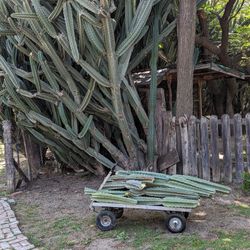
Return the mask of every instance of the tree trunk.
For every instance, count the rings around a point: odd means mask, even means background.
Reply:
[[[41,149],[39,145],[33,141],[30,135],[23,131],[22,133],[25,150],[26,157],[28,162],[29,171],[28,172],[28,176],[30,180],[33,180],[37,178],[38,176],[39,170],[41,166],[42,162]]]
[[[180,1],[179,11],[178,26],[178,43],[177,66],[177,98],[176,117],[179,117],[183,115],[191,115],[193,112],[193,67],[194,69],[193,61],[195,38],[196,9],[196,0],[191,0],[189,1]]]
[[[177,86],[176,109],[176,120],[177,122],[179,117],[185,115],[190,116],[193,112],[193,71],[194,67],[193,62],[194,53],[195,37],[196,10],[196,0],[191,0],[189,1],[179,1],[179,13],[177,30],[178,42],[177,65]],[[177,126],[176,129],[177,137],[176,139],[178,155],[179,155],[180,161],[177,165],[177,173],[183,173],[182,159],[181,140],[181,136],[179,126]]]
[[[12,143],[12,126],[11,121],[7,120],[5,120],[2,122],[3,132],[4,145],[5,153],[5,160],[6,174],[7,188],[7,192],[10,193],[14,192],[15,190],[15,170],[13,154]]]

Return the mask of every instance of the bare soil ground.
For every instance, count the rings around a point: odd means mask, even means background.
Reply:
[[[98,188],[102,180],[92,176],[82,177],[78,175],[55,175],[50,177],[42,176],[26,189],[13,195],[18,204],[14,208],[21,225],[21,228],[30,239],[32,243],[43,249],[89,249],[87,250],[106,249],[250,249],[250,206],[250,198],[243,195],[238,187],[233,187],[233,192],[229,195],[217,195],[211,199],[202,199],[201,206],[194,210],[188,220],[186,231],[181,235],[173,235],[166,231],[164,224],[164,213],[139,211],[137,210],[127,210],[119,221],[116,229],[105,233],[99,231],[95,225],[95,214],[89,209],[90,199],[83,192],[85,186],[94,188]]]

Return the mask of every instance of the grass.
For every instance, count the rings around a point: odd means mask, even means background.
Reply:
[[[196,235],[192,235],[172,237],[166,239],[164,236],[160,235],[154,238],[150,245],[152,246],[151,250],[172,249],[185,250],[206,249],[210,248],[211,249],[218,249],[222,250],[237,249],[245,249],[250,247],[249,232],[242,231],[235,233],[231,233],[223,231],[217,232],[218,239],[214,240],[205,240]]]
[[[153,229],[149,227],[145,227],[145,225],[135,224],[134,223],[133,228],[130,222],[130,226],[124,227],[123,226],[109,232],[99,233],[98,238],[112,238],[116,240],[122,241],[129,247],[136,249],[146,249],[144,248],[155,250],[189,250],[216,249],[224,250],[237,249],[250,249],[250,243],[249,232],[243,230],[236,232],[229,232],[221,230],[213,232],[213,234],[217,235],[217,239],[210,239],[212,240],[203,239],[197,234],[185,234],[174,235],[167,232]]]
[[[232,208],[235,214],[243,216],[250,218],[250,205],[242,202],[235,202],[235,204],[228,207]]]
[[[243,192],[247,193],[245,194],[250,194],[250,173],[248,172],[244,172],[243,177],[243,181],[242,188]]]
[[[5,174],[5,170],[4,163],[5,165],[4,158],[4,146],[1,142],[0,145],[0,197],[4,197],[8,195],[6,191],[6,187]]]
[[[250,249],[250,228],[247,230],[232,231],[228,230],[220,230],[210,229],[212,230],[207,232],[210,233],[214,236],[210,239],[204,239],[197,234],[192,233],[174,234],[167,232],[163,225],[159,227],[160,223],[162,223],[162,218],[148,218],[145,222],[145,218],[142,217],[137,220],[129,219],[127,220],[122,218],[119,222],[117,228],[109,232],[99,232],[97,236],[99,238],[112,238],[123,242],[128,247],[135,249],[169,250],[167,249],[176,250],[189,250],[218,249],[222,250],[239,249]],[[246,204],[238,203],[231,208],[233,213],[238,213],[242,216],[250,217],[250,207]]]
[[[28,237],[29,241],[37,247],[42,250],[56,250],[69,249],[73,246],[80,245],[82,246],[90,243],[92,241],[86,237],[83,233],[90,226],[91,220],[80,219],[73,215],[64,215],[60,217],[46,219],[39,216],[40,212],[39,207],[28,203],[18,202],[15,208],[16,214],[18,214],[18,218],[21,222],[21,228],[24,232],[24,234]]]

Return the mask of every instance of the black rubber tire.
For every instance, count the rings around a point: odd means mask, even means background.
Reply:
[[[190,213],[188,212],[178,212],[170,211],[166,211],[164,212],[168,215],[172,214],[176,214],[177,213],[182,215],[187,219],[188,218]]]
[[[115,214],[116,218],[117,219],[121,218],[124,212],[124,209],[122,208],[106,208],[104,209],[112,212]]]
[[[96,221],[96,223],[97,227],[102,231],[108,231],[113,229],[116,225],[116,218],[115,214],[111,211],[107,210],[101,210],[97,216]]]
[[[123,208],[115,208],[112,210],[111,211],[115,214],[116,218],[117,219],[118,219],[122,217],[124,210]]]
[[[172,213],[170,214],[169,214],[166,220],[166,222],[165,224],[167,229],[172,233],[180,233],[184,231],[186,227],[186,218],[182,215],[179,213]]]

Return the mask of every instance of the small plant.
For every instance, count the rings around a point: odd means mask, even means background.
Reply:
[[[121,232],[116,235],[116,239],[122,241],[126,241],[129,237],[125,231],[123,231]]]
[[[246,193],[250,194],[250,173],[248,172],[244,172],[243,177],[243,179],[242,190]]]

